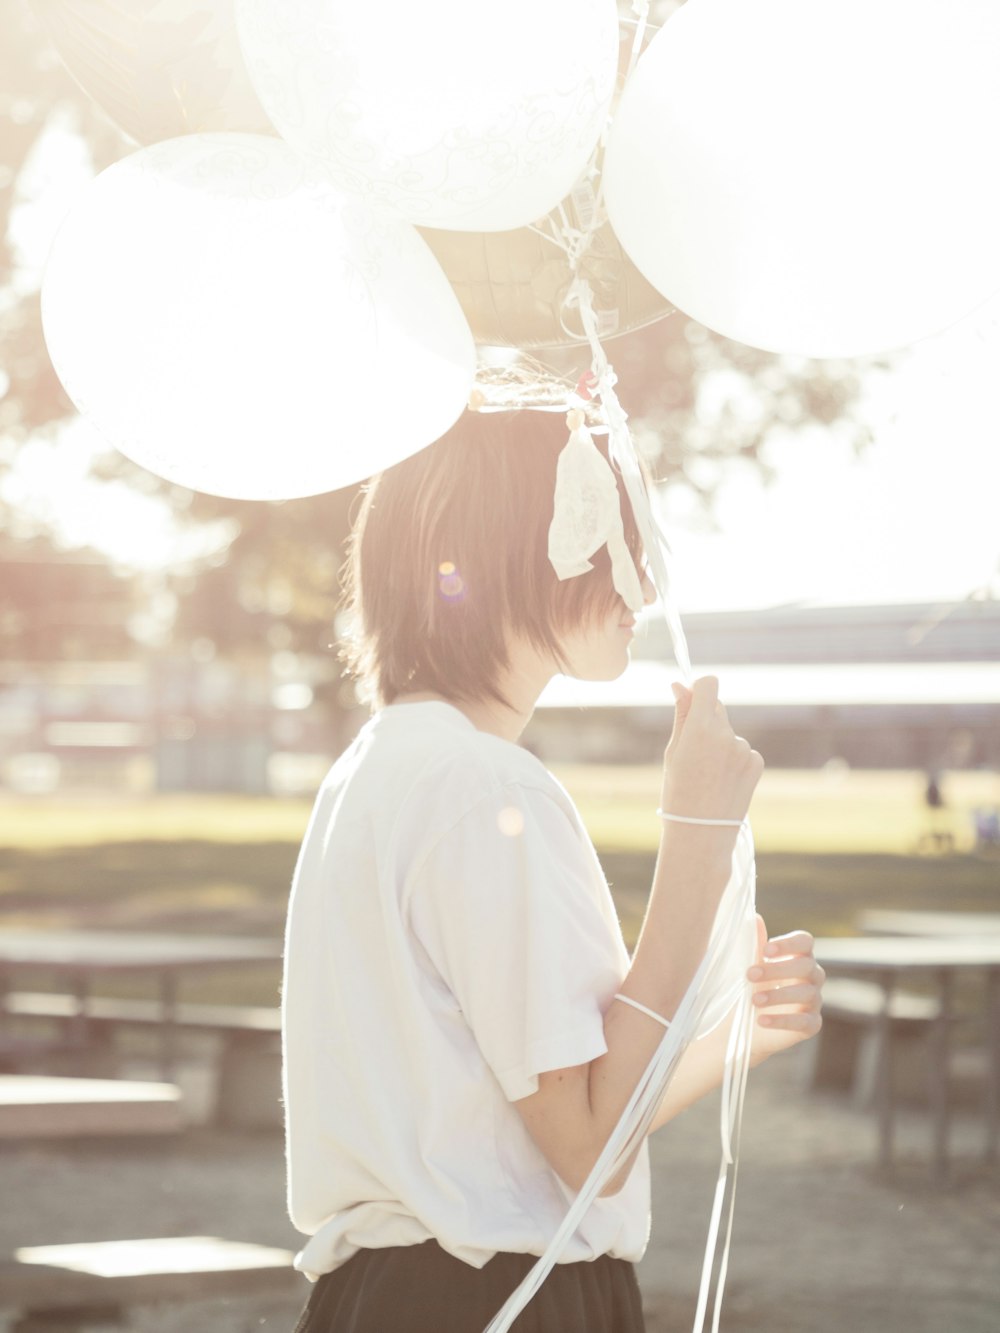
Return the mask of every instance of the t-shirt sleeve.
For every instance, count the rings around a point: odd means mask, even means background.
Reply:
[[[602,877],[579,828],[553,796],[513,782],[477,802],[435,845],[416,872],[409,900],[411,928],[458,1003],[484,1057],[510,1101],[536,1092],[540,1072],[585,1063],[606,1052],[602,1015],[628,968],[628,959]]]

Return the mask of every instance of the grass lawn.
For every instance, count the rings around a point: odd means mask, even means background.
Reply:
[[[933,829],[952,834],[956,851],[971,852],[974,842],[973,811],[978,807],[1000,806],[1000,772],[948,772],[941,781],[945,808],[932,813],[924,804],[925,777],[921,772],[873,770],[765,770],[752,802],[751,818],[757,850],[770,853],[918,855],[921,836]],[[660,769],[656,766],[579,766],[552,766],[555,773],[573,795],[598,848],[620,851],[655,851],[659,831],[654,812],[659,803]]]
[[[297,852],[310,815],[312,801],[201,794],[124,797],[113,794],[83,798],[0,798],[0,910],[7,925],[161,930],[280,935]],[[932,827],[932,814],[922,806],[923,779],[920,773],[777,771],[766,771],[754,801],[752,820],[758,852],[758,904],[773,934],[801,925],[817,934],[851,933],[858,910],[871,906],[1000,911],[1000,860],[971,850],[971,812],[977,805],[1000,804],[1000,774],[948,773],[942,783],[946,809],[933,814],[933,827],[952,832],[955,850],[948,854],[918,854],[919,837]],[[575,766],[554,769],[578,803],[602,857],[630,947],[640,923],[651,878],[659,824],[655,817],[660,775],[655,767]],[[191,997],[267,1002],[275,997],[274,968],[190,986]]]

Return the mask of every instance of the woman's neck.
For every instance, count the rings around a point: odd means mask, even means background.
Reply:
[[[466,716],[477,729],[516,743],[530,720],[539,696],[554,673],[554,668],[546,667],[533,652],[512,654],[511,667],[500,683],[500,692],[510,701],[511,707],[506,707],[496,699],[461,700],[452,699],[433,691],[417,691],[396,696],[392,703],[409,703],[436,701],[448,703]]]
[[[524,711],[514,708],[505,708],[497,701],[475,701],[452,699],[433,691],[421,691],[397,695],[392,701],[393,705],[435,701],[446,703],[463,713],[478,730],[495,735],[516,743],[530,718],[533,706]]]

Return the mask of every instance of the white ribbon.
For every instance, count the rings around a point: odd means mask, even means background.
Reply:
[[[671,592],[672,580],[669,565],[672,551],[652,506],[628,423],[628,419],[615,391],[617,378],[599,340],[590,284],[584,279],[577,278],[570,288],[567,299],[577,306],[591,347],[593,373],[596,379],[596,390],[604,410],[609,432],[609,455],[620,473],[639,531],[653,582],[659,594],[676,661],[686,684],[690,686],[693,676],[686,638]]]
[[[755,857],[752,830],[747,822],[739,830],[729,881],[715,916],[709,945],[661,1041],[587,1179],[542,1256],[488,1326],[484,1333],[506,1333],[554,1266],[587,1209],[645,1138],[679,1061],[689,1043],[733,1014],[724,1064],[720,1116],[721,1160],[710,1217],[693,1333],[704,1333],[714,1262],[718,1252],[729,1167],[734,1166],[725,1236],[717,1279],[711,1330],[718,1333],[733,1225],[738,1150],[750,1061],[754,1014],[746,972],[756,959]],[[615,393],[616,377],[601,344],[590,284],[580,276],[580,265],[592,238],[604,220],[600,189],[586,210],[584,225],[574,228],[560,207],[558,223],[550,214],[549,231],[536,230],[562,249],[573,277],[565,305],[577,308],[592,354],[592,367],[609,434],[609,458],[620,474],[633,511],[665,617],[678,667],[688,686],[693,678],[686,637],[672,595],[671,550],[653,509],[625,413]],[[623,536],[617,491],[612,504],[609,486],[615,476],[585,429],[575,430],[559,459],[553,520],[549,536],[549,556],[561,579],[591,569],[590,556],[607,543],[617,589],[631,610],[637,590],[620,565]],[[632,0],[638,19],[629,65],[630,74],[637,61],[648,16],[649,0]],[[584,180],[597,174],[597,152]],[[637,585],[639,580],[629,554],[628,561]]]
[[[711,1330],[718,1333],[733,1225],[737,1158],[750,1060],[754,1015],[746,972],[756,959],[755,859],[752,832],[748,822],[740,828],[727,887],[719,904],[709,944],[671,1022],[591,1172],[544,1253],[484,1332],[506,1333],[552,1269],[586,1211],[646,1136],[680,1059],[690,1042],[733,1014],[723,1073],[720,1122],[721,1160],[711,1212],[693,1331],[703,1333],[722,1224],[729,1167],[734,1166],[727,1224],[717,1279]],[[592,352],[592,368],[609,433],[609,457],[620,474],[634,514],[669,631],[678,668],[689,687],[693,678],[686,637],[672,595],[671,550],[651,504],[625,413],[615,393],[616,377],[601,344],[590,284],[580,276],[580,263],[604,216],[599,192],[583,228],[573,228],[561,209],[559,224],[550,216],[550,231],[538,231],[562,249],[573,277],[566,305],[577,308]],[[636,609],[637,574],[626,548],[634,584],[620,563],[624,541],[617,490],[612,501],[609,484],[615,476],[585,429],[574,430],[559,460],[549,554],[560,579],[591,569],[590,556],[606,542],[611,557],[615,586],[630,609]],[[638,21],[628,72],[636,63],[648,12],[648,0],[632,0]]]
[[[505,1333],[541,1286],[585,1214],[606,1183],[614,1177],[646,1136],[677,1064],[691,1040],[714,1029],[729,1013],[733,1014],[724,1071],[720,1128],[722,1156],[711,1216],[694,1330],[703,1331],[714,1258],[717,1252],[729,1165],[735,1161],[748,1073],[753,1014],[745,972],[755,958],[756,932],[754,905],[755,865],[752,834],[747,823],[739,831],[730,877],[714,922],[708,948],[671,1022],[591,1172],[543,1254],[483,1333]],[[732,1196],[713,1316],[712,1333],[718,1332],[733,1216]]]
[[[756,959],[755,859],[750,824],[741,826],[727,887],[718,908],[708,949],[664,1037],[578,1197],[543,1255],[485,1332],[505,1333],[549,1272],[584,1213],[648,1131],[682,1053],[691,1040],[711,1029],[736,1006],[724,1065],[720,1119],[721,1159],[710,1218],[693,1331],[703,1333],[719,1239],[730,1164],[735,1166],[728,1218],[716,1286],[711,1332],[718,1333],[731,1240],[735,1199],[736,1161],[750,1061],[753,1014],[746,971]],[[686,637],[671,591],[670,548],[652,506],[625,413],[615,393],[616,377],[599,339],[589,282],[577,276],[567,298],[578,307],[592,352],[592,367],[609,432],[609,455],[620,473],[632,507],[671,638],[677,664],[688,686],[693,677]],[[609,469],[592,442],[604,469]]]
[[[553,515],[548,536],[548,557],[561,581],[594,569],[590,558],[605,544],[611,560],[613,584],[630,610],[637,613],[645,606],[642,589],[634,561],[626,543],[620,505],[620,495],[613,470],[596,445],[586,424],[573,431],[558,458]]]

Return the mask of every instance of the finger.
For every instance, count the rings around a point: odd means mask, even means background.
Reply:
[[[812,954],[803,956],[797,956],[776,962],[768,961],[758,965],[748,971],[748,978],[759,984],[757,988],[785,980],[804,980],[821,985],[826,976],[825,972],[816,961]]]
[[[707,675],[698,678],[694,681],[691,689],[692,697],[692,709],[706,716],[713,714],[718,703],[718,677],[711,675]]]
[[[781,1014],[759,1014],[757,1021],[760,1025],[770,1028],[798,1031],[811,1034],[817,1033],[822,1028],[822,1015],[817,1009],[804,1012]]]
[[[822,1001],[821,987],[813,983],[803,982],[771,990],[759,990],[753,996],[753,1005],[762,1008],[791,1003],[803,1004],[813,1008],[819,1007]]]
[[[764,919],[760,913],[756,913],[757,944],[756,945],[756,960],[758,965],[763,964],[763,951],[768,939],[766,925]]]
[[[692,701],[692,692],[678,682],[672,682],[671,686],[675,699],[675,709],[672,730],[668,742],[668,748],[676,745],[691,707]]]
[[[692,686],[692,692],[695,697],[707,703],[712,704],[717,701],[719,681],[716,675],[705,675],[695,679]]]
[[[815,943],[814,937],[808,932],[800,930],[773,937],[764,949],[766,957],[785,957],[795,954],[807,954],[813,951]]]

